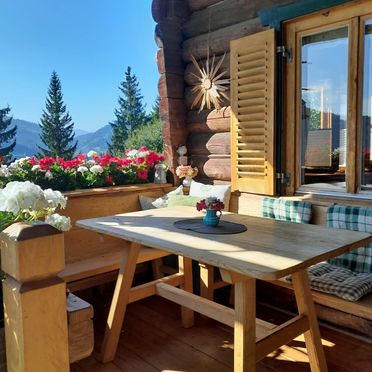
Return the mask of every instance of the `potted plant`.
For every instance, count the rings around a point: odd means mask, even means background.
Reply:
[[[196,204],[196,207],[198,211],[206,210],[206,214],[203,218],[203,223],[208,226],[215,227],[218,225],[220,218],[222,214],[222,211],[225,207],[223,202],[219,199],[215,197],[207,197]]]

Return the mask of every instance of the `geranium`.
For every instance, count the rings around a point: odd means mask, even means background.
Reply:
[[[147,147],[140,147],[138,150],[134,149],[127,149],[126,156],[120,157],[107,154],[98,155],[95,151],[90,151],[86,157],[84,154],[78,154],[75,158],[68,160],[58,157],[55,158],[49,157],[40,158],[32,157],[20,159],[12,163],[8,166],[4,165],[0,166],[0,187],[4,187],[8,182],[15,181],[31,181],[44,189],[49,188],[57,189],[63,191],[96,187],[101,187],[109,185],[122,185],[127,184],[149,182],[153,179],[155,171],[155,166],[164,160],[164,156],[148,149]]]
[[[6,213],[1,213],[0,217],[5,220],[0,220],[0,225],[3,226],[10,223],[20,221],[32,221],[40,219],[44,219],[48,223],[62,231],[67,231],[71,226],[69,218],[54,213],[57,207],[65,208],[67,199],[59,191],[55,191],[48,189],[44,191],[38,186],[28,181],[22,182],[15,181],[7,184],[5,188],[0,190],[0,211]]]
[[[215,197],[208,197],[204,199],[203,199],[199,202],[196,203],[196,208],[198,211],[211,209],[214,210],[219,211],[223,210],[225,206],[223,202],[219,199]]]

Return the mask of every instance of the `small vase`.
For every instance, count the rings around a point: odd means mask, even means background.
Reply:
[[[206,226],[215,227],[219,224],[220,218],[223,212],[211,209],[207,209],[206,211],[206,215],[203,218],[203,222]],[[219,212],[219,215],[216,214]]]
[[[185,177],[183,181],[183,186],[185,187],[189,187],[191,186],[192,178],[190,177]]]

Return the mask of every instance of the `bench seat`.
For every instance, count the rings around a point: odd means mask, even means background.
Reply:
[[[66,262],[65,270],[58,275],[65,280],[68,289],[74,291],[81,289],[88,288],[92,286],[115,280],[120,264],[123,246],[115,243],[110,245],[104,245],[101,249],[98,254],[96,250],[90,254],[88,253],[84,256],[79,257],[79,259],[71,262]],[[141,263],[149,261],[169,255],[168,252],[163,251],[147,247],[143,247],[140,252],[137,263]]]
[[[348,301],[340,298],[333,295],[313,290],[312,291],[313,299],[315,303],[335,309],[353,315],[367,319],[372,321],[372,293],[368,294],[361,299],[355,302]],[[292,284],[284,279],[282,279],[271,282],[282,287],[289,289],[293,289]]]

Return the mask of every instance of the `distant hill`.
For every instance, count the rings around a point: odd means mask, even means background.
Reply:
[[[12,123],[18,127],[16,141],[16,146],[14,152],[14,157],[19,158],[26,156],[32,156],[38,152],[38,145],[41,145],[40,136],[40,129],[38,124],[20,119],[13,119]],[[78,152],[86,153],[91,150],[94,150],[98,152],[105,152],[107,149],[107,144],[111,139],[111,127],[107,125],[92,133],[88,132],[84,130],[78,129],[75,130],[76,138],[78,141]]]
[[[95,133],[90,133],[83,135],[77,137],[78,143],[78,152],[86,153],[92,150],[99,152],[105,152],[107,149],[107,142],[111,141],[112,130],[110,125],[106,125],[94,132]]]

